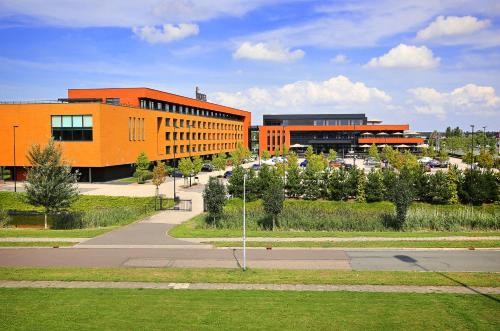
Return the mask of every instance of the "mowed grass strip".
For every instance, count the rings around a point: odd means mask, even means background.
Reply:
[[[416,231],[412,232],[390,231],[303,231],[283,231],[247,230],[247,237],[275,237],[279,238],[316,237],[339,237],[343,238],[356,237],[392,237],[396,238],[407,237],[427,237],[466,236],[476,237],[481,236],[500,236],[500,231],[462,231],[458,232],[444,231]],[[178,225],[169,231],[169,235],[179,238],[203,238],[242,237],[242,229],[232,229],[204,228],[203,224],[206,214],[201,214],[194,217],[188,221]]]
[[[0,289],[0,318],[4,330],[18,329],[35,330],[70,330],[74,329],[99,330],[307,330],[385,330],[398,329],[421,330],[440,330],[444,329],[463,330],[477,329],[486,330],[497,330],[500,322],[498,296],[443,294],[320,292],[253,291],[171,290],[105,289],[24,289]]]
[[[58,241],[50,242],[33,242],[24,241],[20,242],[0,242],[0,247],[55,247],[72,246],[76,244],[77,243],[67,242],[56,242]]]
[[[52,268],[0,267],[0,280],[22,280],[33,281],[37,280],[46,281],[54,280],[63,281],[122,281],[155,282],[204,283],[293,284],[326,284],[349,285],[387,285],[456,286],[478,286],[495,287],[500,286],[500,273],[476,272],[432,272],[410,271],[357,271],[335,270],[307,270],[251,269],[244,271],[237,269],[205,268]]]
[[[117,226],[111,226],[109,227],[93,228],[81,229],[61,230],[43,229],[9,228],[0,228],[0,237],[22,237],[45,238],[91,238],[108,232],[117,228]]]
[[[469,241],[289,241],[263,242],[247,241],[247,247],[274,247],[278,248],[283,247],[322,248],[406,248],[500,248],[500,241],[496,240],[484,240],[474,241]],[[213,241],[208,243],[218,247],[242,247],[242,242],[218,241]]]

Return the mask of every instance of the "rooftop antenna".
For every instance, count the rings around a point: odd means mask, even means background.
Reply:
[[[196,100],[205,101],[205,102],[207,101],[206,94],[201,93],[199,88],[197,85],[195,90]]]

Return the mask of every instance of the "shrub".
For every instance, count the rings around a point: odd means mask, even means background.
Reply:
[[[153,178],[153,174],[151,171],[143,169],[138,169],[134,172],[133,177],[136,178],[138,183],[141,184],[146,183],[144,182]]]
[[[278,176],[274,176],[271,181],[267,190],[263,194],[263,206],[264,210],[269,217],[272,218],[272,229],[274,232],[276,225],[276,220],[278,216],[283,210],[284,192],[283,182]]]
[[[443,171],[438,171],[434,174],[429,176],[429,183],[427,189],[427,201],[431,203],[444,204],[449,203],[453,195],[452,188],[449,184],[449,180],[447,175]]]
[[[497,175],[491,171],[482,172],[478,170],[470,170],[466,170],[459,191],[460,199],[465,203],[471,203],[475,205],[481,205],[481,203],[498,201],[499,183],[499,179]]]
[[[233,166],[232,174],[229,178],[228,183],[228,193],[232,195],[233,197],[242,198],[243,194],[243,183],[244,171],[243,166],[239,165],[234,167]]]
[[[208,183],[205,188],[203,194],[204,202],[209,215],[210,223],[215,226],[217,222],[222,216],[226,193],[224,185],[215,177],[210,176]]]
[[[366,202],[375,202],[384,200],[384,185],[382,175],[380,170],[373,170],[373,168],[367,176],[366,191]]]
[[[413,200],[414,196],[414,189],[412,180],[409,174],[403,171],[397,178],[394,186],[392,189],[391,200],[395,205],[396,209],[396,213],[395,224],[397,228],[402,228],[406,220],[407,212]]]
[[[7,226],[9,220],[9,216],[6,210],[0,210],[0,228]]]

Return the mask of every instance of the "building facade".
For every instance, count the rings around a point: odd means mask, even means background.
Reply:
[[[273,154],[276,149],[281,150],[285,144],[288,147],[295,145],[312,146],[316,153],[327,152],[331,149],[346,153],[351,150],[360,151],[368,145],[375,144],[379,146],[387,145],[396,146],[405,146],[411,148],[423,143],[424,138],[413,136],[409,132],[409,124],[383,124],[378,120],[370,120],[363,114],[309,114],[305,115],[263,115],[263,125],[259,127],[259,136],[260,154],[264,149]]]
[[[0,166],[12,168],[17,165],[17,179],[24,179],[25,167],[30,166],[26,153],[33,144],[46,144],[50,137],[59,142],[65,159],[82,174],[81,181],[101,181],[130,176],[133,170],[133,164],[140,152],[145,152],[150,160],[154,161],[195,156],[209,157],[214,154],[233,151],[239,142],[248,147],[248,137],[251,114],[245,111],[207,102],[147,88],[110,88],[106,89],[69,89],[67,98],[47,103],[4,103],[0,106]]]

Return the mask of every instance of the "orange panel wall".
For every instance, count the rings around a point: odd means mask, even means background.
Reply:
[[[398,144],[421,144],[425,141],[424,140],[423,138],[414,137],[408,138],[403,137],[401,138],[383,138],[375,137],[373,138],[359,138],[358,141],[359,144],[363,144],[367,143],[368,144],[377,143]]]

